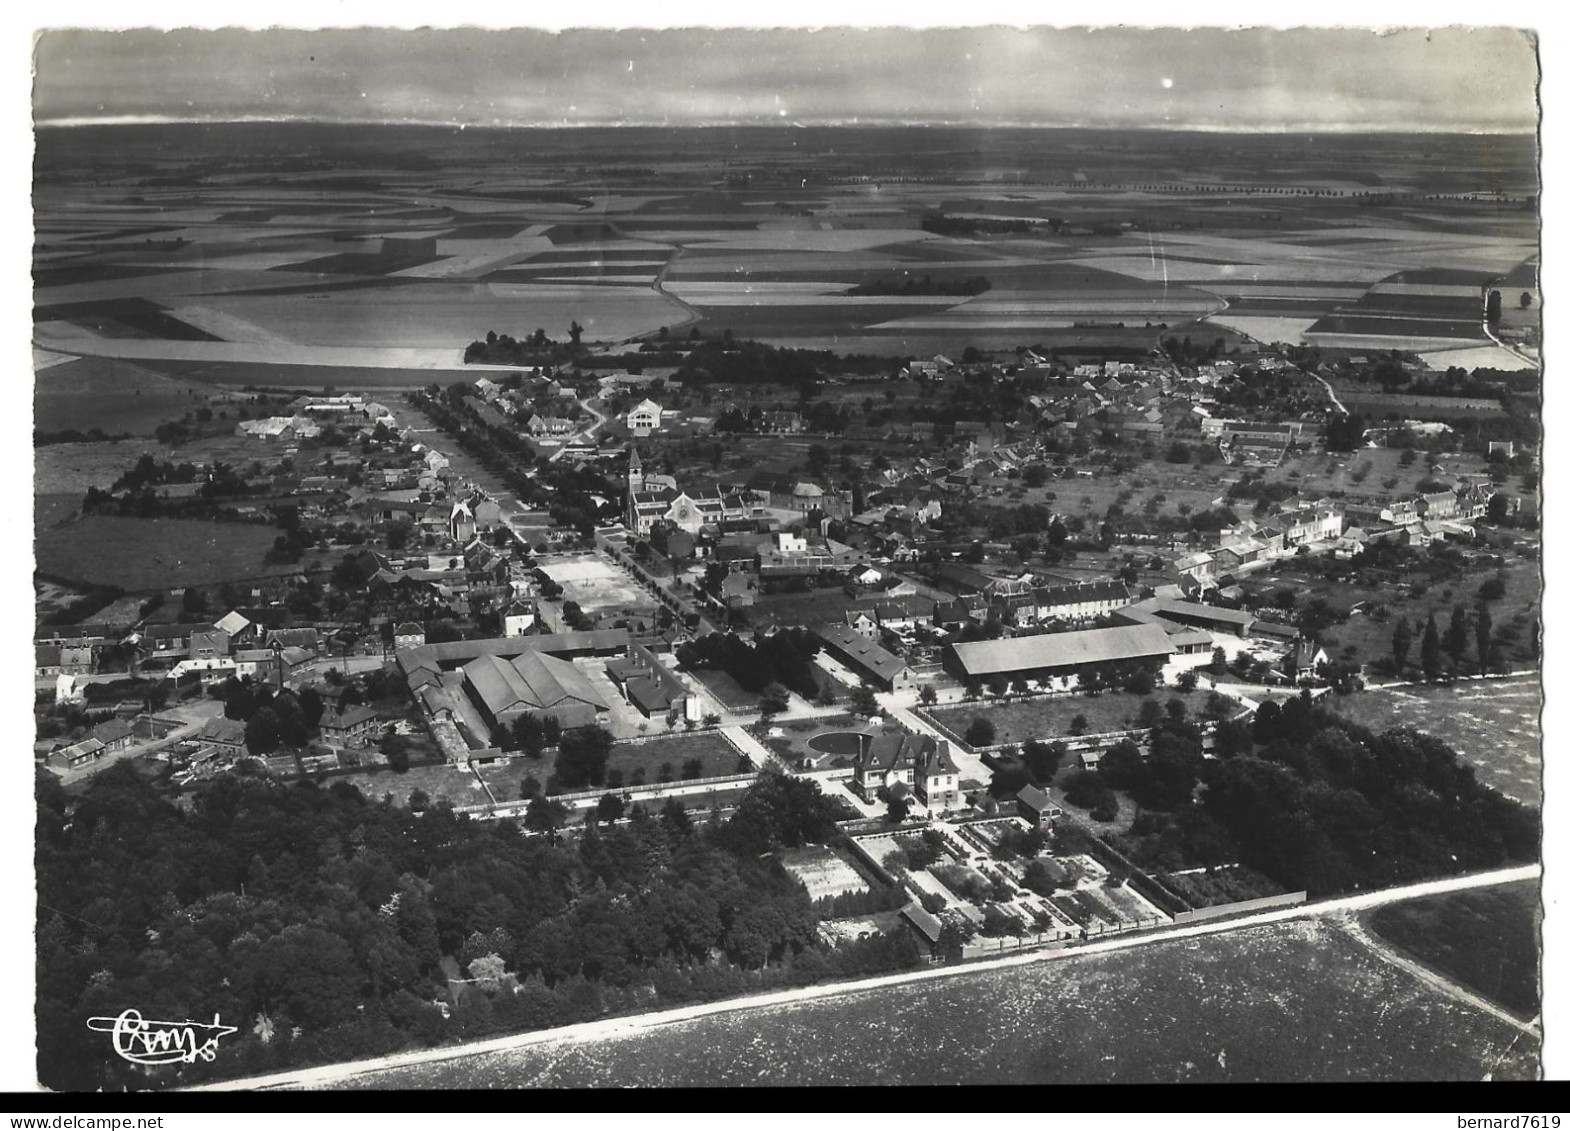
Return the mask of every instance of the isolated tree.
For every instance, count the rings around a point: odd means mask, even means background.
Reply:
[[[1433,613],[1429,613],[1420,649],[1420,664],[1425,678],[1431,680],[1437,677],[1442,670],[1441,639]]]
[[[920,702],[924,705],[930,706],[936,703],[938,697],[935,688],[930,684],[924,684],[921,689],[919,695]]]
[[[1404,616],[1397,621],[1393,631],[1391,643],[1391,653],[1397,674],[1403,669],[1406,664],[1412,642],[1413,634],[1411,625],[1408,619]]]
[[[768,685],[761,694],[759,702],[760,714],[766,718],[776,715],[786,710],[789,705],[789,692],[782,684],[775,682]]]
[[[252,715],[245,728],[245,746],[252,755],[263,755],[271,752],[277,747],[281,733],[280,721],[277,715],[271,707],[262,707]]]
[[[877,702],[874,689],[866,683],[862,683],[853,689],[850,698],[850,706],[853,713],[859,715],[870,718],[880,713],[880,708]]]
[[[1071,736],[1081,736],[1087,732],[1089,725],[1087,717],[1083,714],[1078,714],[1071,720],[1070,729]]]
[[[523,713],[515,720],[512,729],[512,736],[517,748],[527,756],[533,758],[540,757],[546,745],[543,727],[539,718],[532,713]]]
[[[1485,315],[1486,321],[1490,324],[1497,324],[1500,320],[1502,312],[1502,294],[1497,290],[1490,290],[1486,300]]]
[[[994,724],[988,719],[977,717],[968,726],[964,737],[967,744],[973,747],[989,746],[994,742],[996,735]]]
[[[1445,650],[1450,656],[1453,663],[1459,666],[1467,650],[1469,634],[1465,608],[1457,606],[1452,612],[1450,622],[1443,641]]]
[[[408,772],[410,761],[408,747],[409,739],[395,733],[389,733],[381,741],[381,751],[389,766],[394,772],[402,774]]]
[[[891,795],[887,803],[888,809],[887,817],[890,823],[897,824],[901,823],[908,817],[910,809],[910,803],[905,797]]]
[[[1492,643],[1492,618],[1487,606],[1478,606],[1474,626],[1474,630],[1477,652],[1478,672],[1487,674],[1493,662]]]

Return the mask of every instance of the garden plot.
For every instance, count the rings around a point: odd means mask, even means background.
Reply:
[[[459,350],[488,331],[541,326],[554,338],[565,339],[571,321],[581,322],[589,340],[620,339],[681,320],[683,313],[677,304],[652,291],[609,292],[580,286],[508,286],[503,284],[419,283],[389,288],[327,291],[306,295],[229,295],[208,298],[202,305],[303,345],[338,347],[411,348],[453,348]]]
[[[870,891],[868,883],[850,864],[831,849],[820,847],[811,847],[778,855],[781,865],[806,887],[810,898],[814,901],[846,894]]]

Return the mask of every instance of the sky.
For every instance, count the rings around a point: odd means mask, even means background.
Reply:
[[[1497,27],[1386,31],[1324,28],[1225,30],[994,28],[568,30],[398,29],[109,31],[69,28],[41,32],[35,47],[34,115],[40,124],[136,119],[310,119],[358,122],[408,121],[478,125],[964,123],[1258,130],[1531,131],[1536,125],[1537,44],[1529,33]]]

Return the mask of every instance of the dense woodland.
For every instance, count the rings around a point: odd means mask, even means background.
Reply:
[[[66,1091],[161,1086],[370,1055],[915,965],[920,957],[908,933],[825,949],[815,938],[817,914],[804,889],[772,857],[775,850],[834,838],[837,810],[812,783],[765,772],[729,819],[698,824],[673,800],[657,815],[634,805],[628,819],[562,841],[554,831],[528,837],[513,822],[471,822],[440,806],[419,814],[367,798],[343,782],[329,789],[229,776],[174,804],[125,763],[104,771],[79,795],[69,795],[46,773],[39,778],[37,840],[39,1073],[45,1086]],[[147,1072],[114,1058],[84,1019],[134,1008],[152,1018],[220,1017],[241,1031],[222,1041],[216,1061]],[[445,1020],[437,1001],[453,1003]]]

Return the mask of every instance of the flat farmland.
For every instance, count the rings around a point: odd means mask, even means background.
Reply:
[[[434,383],[445,386],[455,381],[471,381],[487,367],[463,368],[400,368],[365,365],[318,365],[277,362],[170,358],[143,362],[140,367],[161,374],[216,385],[240,386],[254,384],[275,388],[300,389],[320,389],[330,385],[340,390],[388,388],[423,388]]]
[[[1536,674],[1499,679],[1465,680],[1448,687],[1409,686],[1333,697],[1328,701],[1336,713],[1376,731],[1408,726],[1442,739],[1475,767],[1479,780],[1529,805],[1542,805],[1541,777],[1544,752],[1540,719],[1543,702],[1542,684]]]
[[[1500,1018],[1461,1002],[1386,961],[1336,925],[1308,918],[1196,939],[1164,941],[1133,949],[857,991],[852,986],[830,997],[713,1015],[619,1036],[583,1038],[370,1073],[349,1081],[347,1086],[376,1089],[774,1085],[1173,1083],[1393,1081],[1535,1079],[1539,1043]]]
[[[41,573],[69,581],[108,586],[138,592],[269,576],[290,572],[299,567],[263,565],[263,559],[279,534],[276,528],[265,525],[217,523],[165,518],[144,519],[91,515],[39,532],[35,540],[36,569]]]
[[[52,444],[34,448],[34,490],[36,495],[72,495],[78,503],[90,487],[108,488],[146,452],[163,455],[163,446],[144,440],[111,441],[113,442]]]
[[[421,282],[387,289],[325,291],[317,294],[210,296],[201,305],[281,339],[303,345],[443,348],[461,348],[492,330],[523,336],[538,327],[557,340],[565,340],[570,323],[576,320],[585,327],[587,340],[620,340],[684,320],[682,308],[652,290],[639,288],[604,289],[565,285],[434,283]]]
[[[1451,893],[1388,905],[1364,915],[1363,922],[1377,934],[1421,963],[1483,995],[1526,1020],[1535,1017],[1542,1008],[1539,989],[1541,892],[1533,882]]]
[[[41,369],[34,382],[34,429],[41,432],[100,429],[109,434],[150,435],[159,424],[178,418],[206,402],[208,391],[198,385],[134,363],[98,358],[82,358]]]

